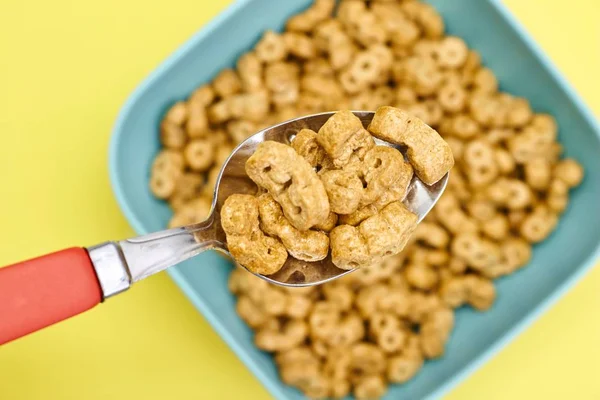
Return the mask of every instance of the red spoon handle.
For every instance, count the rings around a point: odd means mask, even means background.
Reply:
[[[92,263],[86,250],[82,248],[71,248],[9,266],[0,269],[0,345],[85,311],[100,303],[102,299],[101,289]]]

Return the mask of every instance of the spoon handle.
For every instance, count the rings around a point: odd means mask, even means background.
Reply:
[[[108,242],[88,248],[71,248],[5,267],[0,269],[0,345],[26,335],[83,312],[95,306],[107,298],[127,290],[131,284],[190,258],[206,250],[214,248],[224,249],[224,244],[217,240],[218,217],[211,215],[205,222],[185,227],[171,229],[117,242]]]
[[[170,229],[118,242],[131,277],[131,284],[179,263],[210,249],[222,249],[225,245],[217,240],[216,230],[219,228],[216,217],[212,213],[209,218],[203,222],[185,227]]]
[[[100,303],[102,299],[102,291],[91,260],[84,248],[71,248],[15,264],[0,269],[0,345],[81,313]]]

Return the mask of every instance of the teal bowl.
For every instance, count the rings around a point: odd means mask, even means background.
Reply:
[[[572,193],[572,200],[557,229],[548,240],[535,247],[530,266],[497,281],[498,301],[488,313],[478,313],[466,308],[457,311],[457,323],[444,357],[426,364],[422,371],[409,383],[391,388],[385,399],[415,399],[440,397],[486,361],[547,309],[592,266],[599,254],[600,228],[600,130],[591,113],[536,45],[500,3],[489,0],[430,0],[444,17],[449,32],[465,39],[470,46],[480,52],[486,65],[496,72],[503,90],[529,99],[535,110],[556,115],[560,129],[559,137],[568,155],[584,163],[586,174],[583,184]],[[110,174],[115,196],[128,221],[139,235],[163,229],[171,214],[166,204],[155,199],[148,190],[149,166],[159,147],[157,126],[166,109],[176,101],[187,97],[195,87],[208,81],[223,68],[233,66],[237,57],[252,47],[265,29],[281,30],[287,17],[307,7],[311,0],[240,0],[200,31],[153,72],[135,91],[124,106],[116,123],[110,149]],[[254,347],[252,333],[235,313],[235,298],[228,292],[226,283],[231,267],[221,256],[208,252],[169,270],[170,275],[190,300],[276,399],[302,399],[302,394],[280,382],[272,357]]]

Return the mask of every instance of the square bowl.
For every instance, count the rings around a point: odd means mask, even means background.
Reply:
[[[461,37],[473,48],[481,53],[484,63],[497,73],[502,90],[528,99],[535,111],[553,113],[559,124],[559,139],[564,146],[566,155],[581,161],[587,171],[584,181],[571,195],[571,202],[557,229],[546,241],[535,247],[530,266],[497,281],[498,300],[489,312],[480,313],[464,308],[457,311],[457,322],[443,358],[426,363],[421,372],[407,384],[391,387],[385,399],[439,397],[498,351],[553,303],[593,265],[600,252],[600,215],[598,203],[600,190],[600,131],[591,113],[523,30],[497,1],[448,0],[430,0],[444,18],[449,33]],[[123,108],[116,123],[110,148],[110,177],[117,200],[130,224],[140,235],[163,229],[171,215],[167,205],[153,197],[148,188],[150,164],[159,149],[158,128],[160,120],[170,105],[188,96],[194,88],[210,80],[223,68],[233,66],[238,56],[252,47],[266,29],[281,30],[287,18],[309,6],[311,0],[240,0],[202,29],[151,74],[131,96]],[[171,276],[194,305],[199,309],[214,328],[277,399],[302,399],[300,392],[280,382],[272,357],[254,347],[252,332],[235,313],[235,298],[227,291],[227,279],[232,265],[215,253],[208,252],[169,270]]]

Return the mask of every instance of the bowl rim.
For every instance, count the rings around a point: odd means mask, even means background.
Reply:
[[[162,77],[175,64],[197,44],[210,34],[213,29],[225,22],[253,0],[237,0],[199,29],[195,34],[176,50],[141,82],[127,99],[120,111],[113,127],[109,148],[109,177],[113,193],[126,219],[138,234],[149,234],[128,203],[118,171],[117,153],[120,146],[123,127],[132,107],[153,83]],[[586,274],[593,267],[600,256],[600,241],[569,278],[556,287],[552,293],[534,307],[526,316],[509,328],[507,332],[496,340],[485,350],[471,360],[466,365],[440,384],[428,397],[439,398],[454,388],[498,353],[552,306]],[[166,271],[180,288],[184,294],[203,315],[209,323],[246,366],[259,380],[262,384],[274,397],[283,399],[285,396],[281,389],[283,382],[271,379],[251,358],[244,347],[235,339],[208,305],[194,294],[195,290],[177,268],[173,267]],[[566,79],[521,24],[500,0],[488,0],[492,7],[522,39],[526,47],[542,64],[552,78],[575,106],[600,140],[600,125],[589,108]]]

